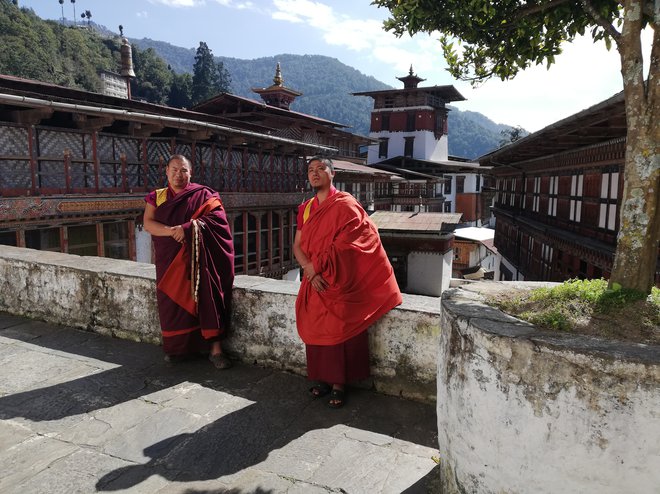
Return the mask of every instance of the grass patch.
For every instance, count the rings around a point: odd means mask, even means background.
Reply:
[[[534,324],[543,329],[565,331],[650,344],[660,344],[660,289],[654,287],[650,295],[616,286],[610,289],[607,281],[602,279],[588,280],[573,279],[551,288],[544,287],[532,290],[509,292],[489,300],[489,304],[498,308],[504,312]]]

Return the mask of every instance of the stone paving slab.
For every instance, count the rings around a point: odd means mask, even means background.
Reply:
[[[437,427],[434,407],[360,389],[350,389],[346,407],[333,411],[307,393],[308,382],[300,376],[241,363],[227,371],[217,371],[204,359],[172,366],[163,361],[161,349],[153,345],[109,338],[92,333],[0,314],[0,468],[0,491],[4,494],[59,494],[109,492],[149,494],[408,493],[437,492],[439,470],[433,458],[437,455]]]

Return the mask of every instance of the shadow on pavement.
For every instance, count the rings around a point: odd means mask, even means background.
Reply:
[[[0,419],[23,417],[32,421],[50,421],[114,406],[185,382],[193,383],[248,400],[253,403],[229,413],[191,433],[177,434],[155,443],[143,450],[150,460],[144,464],[136,464],[116,469],[97,481],[97,490],[114,491],[129,488],[156,474],[176,482],[208,480],[235,473],[265,460],[271,451],[281,448],[310,431],[328,428],[340,424],[437,449],[435,409],[429,406],[360,389],[350,389],[345,408],[331,411],[322,400],[314,400],[307,392],[308,384],[304,377],[242,363],[227,371],[216,371],[208,361],[188,362],[172,367],[164,362],[161,349],[154,345],[115,339],[77,330],[0,315],[0,336],[28,342],[49,351],[43,353],[66,358],[79,358],[99,360],[119,366],[65,382],[0,397]],[[189,491],[200,494],[205,491]],[[408,490],[412,493],[422,490]]]

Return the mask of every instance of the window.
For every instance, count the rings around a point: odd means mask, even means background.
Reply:
[[[501,187],[502,185],[502,180],[500,179],[496,179],[496,189],[495,196],[494,200],[497,205],[499,203]]]
[[[6,232],[0,232],[0,245],[18,246],[17,245],[16,232],[12,231],[8,231]]]
[[[533,201],[532,208],[533,212],[539,212],[540,198],[540,188],[541,178],[539,177],[535,177],[534,180]]]
[[[111,223],[105,223],[103,226],[104,255],[106,257],[118,259],[129,259],[128,236],[128,226],[126,222],[115,222]]]
[[[235,254],[234,257],[235,272],[240,273],[245,272],[244,267],[244,244],[245,246],[244,237],[244,226],[243,222],[244,214],[239,213],[234,220],[233,225],[234,226],[232,234]]]
[[[411,132],[415,131],[415,125],[416,113],[414,112],[408,112],[407,114],[406,129],[407,132]]]
[[[27,248],[48,251],[61,252],[60,241],[60,232],[59,228],[47,228],[49,229],[31,230],[25,231],[25,244]]]
[[[553,252],[553,247],[542,243],[542,267],[541,280],[550,280],[552,262]]]
[[[382,138],[384,139],[380,139],[379,146],[379,158],[387,158],[388,156],[388,143],[389,139],[387,138]]]
[[[293,239],[296,226],[296,212],[290,211],[292,212],[284,212],[282,215],[283,242],[282,251],[282,262],[287,262],[293,258],[292,253]],[[290,221],[292,217],[294,221]]]
[[[443,115],[439,113],[436,113],[435,118],[435,134],[438,135],[443,135],[445,132],[445,121],[446,121]]]
[[[272,258],[272,262],[276,264],[281,262],[280,253],[281,248],[280,235],[280,221],[281,215],[276,212],[272,212],[272,248],[271,252]]]
[[[608,172],[602,174],[601,185],[599,221],[599,228],[603,228],[612,231],[616,230],[616,219],[619,178],[619,172]]]
[[[257,266],[257,252],[258,216],[254,214],[247,214],[248,225],[247,236],[247,269],[248,273],[256,271]]]
[[[453,212],[452,211],[452,202],[450,201],[445,201],[444,204],[444,212],[449,213]]]
[[[557,205],[558,183],[559,181],[557,176],[552,176],[554,177],[550,177],[549,201],[548,202],[548,210],[547,212],[548,216],[556,216],[557,212]]]
[[[395,104],[394,97],[392,96],[385,96],[383,106],[386,108],[393,108]]]
[[[409,157],[413,157],[414,139],[416,138],[412,137],[405,137],[404,156]]]
[[[68,227],[68,240],[69,246],[68,251],[69,253],[84,256],[94,256],[98,255],[96,225],[83,225],[81,226],[76,226]]]
[[[581,217],[583,186],[583,175],[581,174],[571,176],[570,208],[569,213],[569,220],[575,222],[580,222]]]
[[[390,130],[390,113],[385,113],[381,114],[381,130],[384,131]]]
[[[269,213],[267,212],[261,215],[260,223],[259,240],[259,267],[261,268],[269,266],[269,253],[271,250],[269,247],[270,232],[269,229]]]
[[[444,190],[444,194],[446,195],[450,195],[452,190],[452,178],[451,176],[445,177]]]
[[[511,190],[510,201],[509,205],[511,206],[515,206],[515,193],[516,189],[517,181],[514,177],[511,183]]]
[[[465,176],[457,176],[456,179],[456,193],[463,193],[464,191]]]
[[[524,272],[527,273],[527,276],[530,277],[533,271],[532,267],[535,260],[534,250],[535,248],[535,242],[533,237],[529,236],[527,239],[527,249],[523,256],[524,262]]]
[[[481,184],[481,177],[482,176],[478,175],[476,177],[476,192],[480,192]]]
[[[580,260],[579,263],[579,271],[577,277],[580,279],[586,279],[588,276],[587,272],[588,268],[588,263],[584,260]]]

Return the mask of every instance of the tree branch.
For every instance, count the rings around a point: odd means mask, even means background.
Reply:
[[[590,0],[580,0],[580,2],[586,12],[597,24],[603,28],[608,35],[612,37],[617,44],[619,43],[621,37],[621,33],[615,29],[613,25],[600,15],[593,6]]]
[[[551,9],[559,5],[569,2],[569,0],[552,0],[545,3],[539,3],[526,6],[519,8],[514,18],[516,20],[541,12]]]

